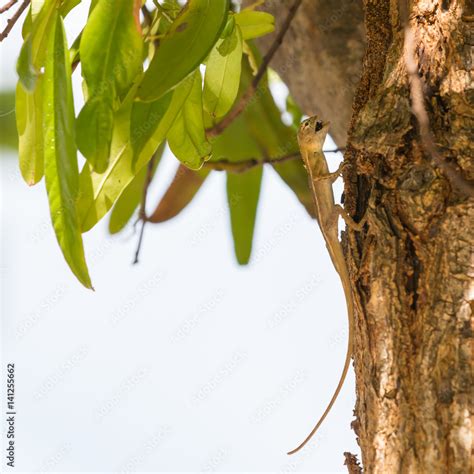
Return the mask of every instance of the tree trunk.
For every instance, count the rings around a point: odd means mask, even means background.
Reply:
[[[404,60],[404,33],[398,2],[366,0],[367,49],[361,82],[356,96],[346,159],[350,164],[346,177],[346,208],[359,216],[367,209],[369,220],[368,231],[350,240],[349,251],[360,311],[357,320],[355,361],[357,396],[355,429],[359,439],[366,472],[441,473],[471,473],[472,428],[469,403],[472,398],[472,347],[471,310],[468,291],[472,252],[473,202],[461,194],[446,178],[420,144],[418,125],[411,111],[410,88]],[[473,179],[473,113],[470,77],[474,17],[464,1],[415,1],[409,10],[420,74],[425,85],[426,105],[436,143],[444,158],[455,164],[464,178]]]
[[[472,230],[474,219],[473,203],[450,182],[421,145],[418,124],[412,113],[409,82],[404,59],[404,30],[397,0],[365,0],[366,51],[362,67],[362,76],[355,96],[345,159],[345,207],[358,221],[367,211],[368,223],[363,233],[346,232],[344,236],[347,258],[354,284],[357,310],[354,358],[357,396],[355,430],[361,447],[364,473],[470,473],[472,441],[472,305],[469,292],[473,243]],[[468,181],[474,178],[472,63],[474,28],[474,7],[465,0],[418,0],[408,7],[411,26],[415,34],[415,49],[432,131],[439,151]],[[273,65],[282,74],[294,96],[301,101],[306,112],[318,112],[338,126],[332,132],[341,144],[347,135],[341,131],[346,122],[347,102],[353,96],[340,94],[335,102],[332,83],[342,88],[351,83],[351,78],[341,70],[343,64],[357,71],[357,54],[342,56],[345,49],[332,30],[322,42],[319,27],[324,20],[319,1],[306,0],[301,7],[308,9],[290,31],[279,57]],[[352,37],[358,49],[363,42],[356,40],[361,29],[356,16],[345,19],[346,41]],[[357,9],[358,2],[328,1],[333,12]],[[282,18],[288,2],[268,2],[273,13]],[[286,71],[282,67],[292,58],[292,67]],[[340,46],[337,52],[331,45],[332,39]]]

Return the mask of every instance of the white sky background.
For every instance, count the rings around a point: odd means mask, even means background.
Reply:
[[[235,264],[226,200],[224,174],[212,173],[191,205],[177,218],[160,226],[147,225],[139,266],[131,266],[137,239],[130,226],[115,238],[107,234],[107,218],[85,236],[86,254],[96,292],[87,291],[77,282],[63,260],[50,223],[44,181],[31,189],[21,180],[15,155],[1,150],[2,259],[2,381],[7,363],[15,363],[16,393],[16,468],[11,472],[77,472],[204,471],[345,472],[343,451],[359,452],[350,424],[355,397],[352,369],[337,402],[316,437],[302,452],[290,457],[284,454],[304,439],[326,407],[342,371],[347,341],[347,317],[341,285],[328,257],[318,227],[273,170],[265,168],[257,220],[252,261],[246,268]],[[19,24],[0,47],[2,90],[13,88],[16,80],[15,62],[21,43]],[[160,165],[149,201],[152,208],[173,176],[176,160],[168,155]],[[71,43],[84,21],[89,2],[82,2],[66,19],[68,38]],[[6,386],[0,387],[4,413]],[[7,471],[2,447],[1,471]],[[80,84],[78,70],[74,75],[76,89]],[[329,154],[336,169],[338,158]]]

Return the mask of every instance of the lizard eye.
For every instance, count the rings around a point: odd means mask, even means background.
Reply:
[[[320,131],[323,127],[322,123],[321,121],[317,121],[315,127],[315,132]]]

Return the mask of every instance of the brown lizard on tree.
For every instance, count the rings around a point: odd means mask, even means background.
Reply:
[[[340,169],[332,173],[329,170],[323,151],[323,144],[329,129],[329,122],[320,121],[316,115],[301,122],[298,134],[298,140],[301,156],[303,160],[308,174],[310,187],[314,202],[317,220],[326,243],[327,248],[334,266],[340,277],[344,292],[347,306],[349,331],[347,353],[342,373],[335,391],[326,409],[315,426],[307,437],[299,446],[287,454],[292,454],[300,450],[311,438],[316,432],[326,417],[335,402],[342,387],[349,368],[352,354],[352,347],[354,316],[353,304],[350,279],[341,244],[338,237],[338,220],[339,216],[343,217],[346,223],[352,228],[360,231],[366,219],[356,223],[352,219],[340,205],[335,204],[332,184],[340,174]]]

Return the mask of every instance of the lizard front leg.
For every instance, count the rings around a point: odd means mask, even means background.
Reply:
[[[329,180],[332,185],[341,175],[343,169],[345,165],[344,162],[341,162],[337,169],[333,172],[328,173],[323,175],[314,177],[313,180],[316,181],[320,181]]]

